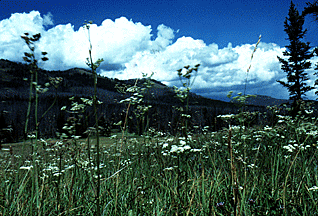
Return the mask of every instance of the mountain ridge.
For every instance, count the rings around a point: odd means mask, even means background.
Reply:
[[[6,59],[0,59],[0,84],[4,85],[8,88],[13,87],[17,87],[28,86],[29,88],[29,83],[27,82],[22,83],[22,79],[30,75],[26,64],[18,62],[14,62]],[[92,76],[91,70],[83,68],[75,67],[62,71],[58,70],[50,71],[39,69],[40,73],[45,74],[46,77],[51,76],[60,76],[67,79],[68,84],[75,86],[92,86],[92,84],[84,84],[77,79],[76,78],[77,75],[86,76]],[[110,78],[103,76],[98,75],[98,86],[99,88],[115,92],[115,87],[117,83],[117,85],[128,84],[132,86],[136,83],[137,78],[134,79],[122,80]],[[247,105],[264,106],[269,106],[278,105],[289,102],[289,100],[283,99],[279,99],[264,95],[256,95],[256,98],[248,98],[246,102]],[[168,86],[157,80],[151,79],[154,84],[154,88],[160,89],[164,89],[168,91],[173,91],[173,88]],[[208,100],[218,101],[224,103],[228,103],[224,100],[211,98],[202,96],[195,93],[191,92],[191,95],[196,98],[200,98]],[[8,73],[13,70],[19,72],[19,76],[17,76],[17,73]],[[138,79],[137,85],[139,85],[143,79]],[[40,78],[39,83],[41,83],[43,77],[39,76]],[[23,70],[17,70],[18,66]],[[75,82],[79,82],[76,85]],[[20,76],[23,75],[24,77]],[[12,85],[8,84],[11,83]]]

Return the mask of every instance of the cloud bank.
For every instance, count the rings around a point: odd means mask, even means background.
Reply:
[[[85,28],[81,27],[77,31],[71,23],[64,25],[54,25],[53,15],[49,13],[43,16],[37,11],[32,11],[28,13],[15,13],[9,18],[0,21],[0,58],[21,62],[24,52],[29,52],[28,47],[20,37],[26,32],[32,34],[41,33],[42,37],[36,47],[38,58],[41,51],[47,51],[49,60],[40,66],[45,69],[52,70],[64,70],[75,67],[87,68],[85,61],[88,56],[89,38],[92,44],[92,56],[95,61],[99,58],[105,59],[98,71],[102,75],[112,78],[125,79],[142,77],[142,73],[150,74],[154,72],[153,78],[171,86],[175,85],[181,87],[176,70],[188,65],[193,66],[201,63],[195,82],[192,87],[192,91],[207,97],[221,98],[226,95],[229,90],[240,92],[244,91],[245,83],[247,79],[246,93],[267,95],[279,98],[288,98],[288,91],[275,81],[285,79],[285,73],[281,70],[277,56],[283,57],[282,53],[285,49],[273,43],[260,43],[252,61],[251,56],[258,38],[255,38],[255,44],[246,44],[234,47],[229,43],[227,47],[219,49],[217,44],[207,44],[202,40],[194,39],[190,37],[182,37],[175,39],[175,31],[162,23],[157,28],[157,34],[152,41],[152,26],[146,26],[139,22],[134,22],[123,17],[114,20],[106,19],[99,26],[92,24],[90,28],[90,36]],[[312,85],[316,77],[310,77],[308,84]],[[311,98],[315,95],[311,91],[306,97]],[[316,63],[318,59],[314,58],[311,62]],[[247,74],[247,68],[252,65]],[[312,75],[312,69],[307,72]]]

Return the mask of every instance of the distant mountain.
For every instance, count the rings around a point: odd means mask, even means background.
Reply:
[[[261,95],[256,95],[256,97],[251,97],[247,99],[246,104],[252,105],[263,106],[276,106],[280,105],[284,103],[291,102],[290,100],[282,99],[277,99],[269,96]]]
[[[42,85],[48,81],[48,77],[63,77],[63,82],[58,90],[59,93],[85,95],[86,93],[91,94],[91,89],[93,85],[93,77],[91,72],[89,69],[77,68],[73,68],[63,71],[48,71],[40,69],[39,72],[39,83]],[[10,60],[0,59],[0,91],[4,92],[4,89],[12,91],[18,94],[21,93],[28,93],[29,89],[29,81],[24,80],[30,78],[30,73],[27,64],[9,61]],[[120,99],[124,96],[118,92],[117,86],[127,85],[132,86],[136,84],[141,87],[145,80],[146,79],[133,79],[125,80],[113,79],[98,75],[98,87],[102,94],[110,95],[113,100],[115,98]],[[151,100],[157,100],[162,103],[179,103],[179,100],[174,95],[173,87],[169,87],[159,81],[151,79],[154,85],[151,91],[152,96]],[[261,95],[257,95],[256,99],[252,97],[247,99],[247,105],[260,106],[271,106],[278,105],[291,101],[284,99],[277,99],[269,96]],[[207,106],[211,105],[216,106],[222,106],[232,104],[221,100],[217,100],[201,96],[194,93],[190,93],[190,97],[194,100],[190,100],[192,105],[202,105]]]
[[[39,79],[38,83],[43,86],[48,80],[49,77],[62,77],[63,81],[57,91],[61,95],[68,95],[91,96],[93,87],[93,76],[90,70],[81,68],[72,68],[64,71],[48,71],[40,69],[38,74]],[[30,73],[27,64],[18,63],[3,59],[0,59],[0,94],[2,91],[2,95],[6,95],[9,90],[16,95],[21,95],[21,97],[28,97]],[[146,79],[136,79],[122,80],[109,78],[98,75],[97,87],[98,87],[101,99],[108,103],[114,103],[114,99],[120,100],[126,96],[118,92],[117,86],[134,86],[137,82],[137,86],[142,86]],[[175,97],[175,94],[173,88],[167,86],[159,81],[151,79],[153,86],[150,90],[151,97],[147,99],[155,103],[180,104],[179,99]],[[217,106],[227,106],[229,103],[222,101],[203,97],[194,93],[190,93],[190,105]],[[49,92],[44,94],[51,94],[55,91],[47,91]],[[50,90],[54,90],[51,86]]]

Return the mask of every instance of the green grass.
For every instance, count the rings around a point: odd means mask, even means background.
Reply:
[[[176,137],[144,137],[123,139],[119,138],[100,138],[101,172],[101,189],[100,198],[102,215],[229,215],[233,214],[233,195],[232,191],[230,159],[228,148],[228,129],[215,133],[206,133],[192,137],[186,142]],[[318,184],[317,165],[317,128],[314,120],[309,119],[293,123],[286,120],[271,128],[250,128],[234,127],[231,139],[237,172],[237,177],[240,215],[314,215],[318,210],[318,192],[312,188]],[[94,148],[91,149],[91,159],[88,158],[88,152],[86,140],[76,141],[76,146],[71,142],[61,142],[59,146],[41,145],[37,158],[39,179],[40,208],[37,215],[93,215],[96,211],[95,184],[93,158],[95,157]],[[32,163],[16,152],[12,155],[8,152],[1,155],[0,214],[5,215],[35,215],[30,213],[28,206],[36,200],[30,200],[31,172],[24,167],[30,167]],[[179,152],[171,152],[173,144],[178,146],[180,151],[182,146],[188,145],[192,148]],[[288,145],[293,145],[294,149],[288,150]],[[24,164],[20,165],[17,162],[22,160]]]

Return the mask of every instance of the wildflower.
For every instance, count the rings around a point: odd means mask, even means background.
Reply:
[[[111,139],[115,139],[117,136],[118,135],[113,135],[109,138]]]
[[[229,119],[235,116],[233,115],[235,114],[229,114],[225,115],[221,115],[217,116],[218,118]]]
[[[180,140],[180,145],[184,146],[186,143],[184,140]]]
[[[188,145],[184,146],[180,146],[172,145],[171,148],[170,153],[181,153],[187,150],[191,149],[192,148]]]
[[[201,152],[203,150],[201,149],[192,149],[189,151],[194,152]]]
[[[35,134],[32,134],[27,136],[29,137],[27,138],[31,139],[35,139]]]
[[[22,166],[20,167],[21,171],[22,169],[27,170],[31,170],[29,169],[33,168],[32,164],[31,166],[26,166],[28,167]]]
[[[267,125],[264,127],[265,132],[267,130],[272,130],[272,128]]]
[[[312,114],[313,112],[313,110],[305,110],[306,114]]]
[[[247,167],[251,168],[258,167],[254,165],[256,164],[249,164],[251,165],[247,165]]]
[[[283,146],[283,148],[290,152],[294,152],[292,151],[296,148],[290,144],[286,146]]]
[[[316,130],[314,131],[306,132],[307,135],[316,136],[318,133]]]
[[[72,138],[76,140],[80,138],[82,136],[78,136],[72,135]]]
[[[318,187],[316,186],[314,186],[308,189],[310,192],[312,190],[313,191],[317,191],[318,189]]]
[[[98,178],[98,175],[96,175],[92,176],[96,179]],[[100,178],[102,178],[102,175],[99,175]]]
[[[249,204],[252,204],[250,205],[255,204],[256,201],[252,199],[248,199]]]
[[[217,208],[224,208],[224,202],[219,202],[221,203],[217,203]]]
[[[164,148],[168,147],[168,143],[164,143],[162,147],[163,148]]]
[[[166,167],[168,168],[164,168],[163,171],[168,171],[173,170],[173,167]]]
[[[188,150],[192,148],[188,145],[187,145],[183,147],[184,150]]]
[[[177,152],[178,152],[178,147],[176,145],[172,145],[171,148],[170,153]]]
[[[91,106],[92,106],[93,102],[93,100],[90,100],[86,98],[80,98],[82,101],[83,102],[88,105]]]
[[[66,165],[65,171],[66,170],[70,169],[75,168],[75,165],[74,164],[72,165],[68,166],[70,165]]]

